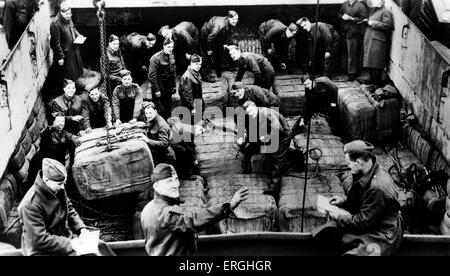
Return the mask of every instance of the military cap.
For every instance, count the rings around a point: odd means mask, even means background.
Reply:
[[[374,146],[370,143],[360,140],[356,140],[345,145],[344,148],[344,153],[347,154],[352,154],[356,153],[363,154],[372,154],[373,149],[374,151]]]

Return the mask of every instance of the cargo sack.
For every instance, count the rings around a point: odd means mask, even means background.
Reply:
[[[370,102],[374,107],[376,111],[375,116],[375,131],[376,129],[375,138],[380,142],[388,142],[396,139],[400,134],[399,130],[400,126],[400,109],[401,107],[400,102],[397,97],[399,96],[398,91],[393,87],[389,85],[385,87],[372,92],[369,86],[362,85],[361,88],[368,98]]]
[[[274,89],[277,92],[280,99],[280,113],[285,116],[293,116],[302,115],[304,110],[305,102],[305,89],[302,82],[300,75],[284,75],[280,76],[275,76]]]
[[[407,126],[402,129],[402,141],[407,144],[412,151],[420,160],[424,165],[428,165],[431,159],[432,147],[428,141],[422,137],[420,132],[410,126]]]
[[[310,145],[309,149],[314,152],[315,155],[320,154],[316,157],[320,157],[318,161],[320,171],[321,170],[343,170],[347,169],[347,164],[345,160],[345,156],[343,150],[344,146],[341,139],[337,136],[329,135],[311,134],[310,139]],[[293,141],[294,145],[290,145],[300,149],[302,152],[306,152],[307,140],[307,134],[303,133],[294,137]],[[308,170],[312,171],[316,170],[316,166],[317,162],[311,153],[309,156]]]
[[[194,141],[195,149],[197,154],[198,166],[200,175],[204,177],[220,175],[240,174],[244,172],[244,157],[242,153],[240,153],[239,148],[236,142],[237,138],[236,134],[231,132],[237,128],[232,118],[221,118],[212,120],[213,124],[218,128],[212,128],[211,125],[207,125],[206,131],[200,136],[195,137]],[[225,131],[222,127],[226,127]]]
[[[29,126],[28,130],[32,143],[33,143],[39,138],[40,134],[40,130],[38,128],[38,124],[36,120],[33,120],[32,124]]]
[[[304,189],[304,179],[290,176],[285,176],[282,180],[279,204],[279,215],[278,219],[279,230],[282,232],[301,232],[303,195]],[[315,228],[327,222],[327,217],[317,210],[317,197],[319,194],[327,197],[331,197],[336,195],[340,196],[344,196],[344,190],[338,177],[331,173],[321,173],[315,178],[309,179],[307,183],[307,189],[304,216],[304,232],[310,232]]]
[[[28,153],[25,158],[27,158],[25,159],[29,161],[27,162],[31,162],[31,160],[32,160],[36,153],[36,149],[34,145],[32,143],[32,145],[29,152]]]
[[[277,208],[275,200],[272,196],[267,195],[263,195],[263,190],[269,187],[269,180],[265,177],[253,175],[246,175],[234,174],[236,175],[217,176],[213,176],[206,179],[208,190],[207,196],[209,206],[229,202],[236,191],[243,187],[248,187],[249,191],[249,198],[238,206],[234,211],[234,217],[223,220],[219,223],[220,233],[225,234],[256,232],[275,231],[277,215]]]
[[[23,165],[18,171],[13,174],[21,191],[23,191],[23,190],[26,185],[28,181],[28,174],[30,166],[30,163],[25,158],[25,161]]]
[[[22,225],[20,222],[16,222],[12,227],[5,235],[1,237],[1,241],[12,245],[16,247],[16,248],[20,248],[21,247]],[[11,209],[7,215],[7,221],[5,227],[8,227],[14,223],[19,216],[17,209],[19,203],[15,201],[11,207]],[[1,217],[3,216],[1,213],[1,207],[0,209],[0,228],[1,230],[2,221]]]
[[[327,119],[324,115],[320,114],[314,114],[312,118],[311,119],[311,134],[332,135],[332,131]],[[286,120],[291,129],[292,131],[292,129],[298,118],[299,117],[287,117]],[[305,127],[304,133],[307,133],[307,128]]]
[[[30,128],[30,127],[33,123],[35,119],[35,117],[33,113],[31,111],[31,113],[28,118],[26,122],[26,128]]]
[[[14,190],[11,183],[6,179],[3,179],[0,183],[0,208],[4,207],[3,208],[7,215],[10,212],[15,199],[15,195]]]
[[[341,121],[344,122],[344,127],[351,140],[362,140],[370,142],[374,141],[376,125],[376,110],[369,100],[359,87],[349,87],[345,88],[339,89],[338,96],[338,105],[341,118]]]
[[[28,132],[27,132],[24,138],[19,142],[23,148],[23,149],[26,155],[30,150],[32,145],[32,141],[31,137]]]
[[[4,181],[8,182],[11,186],[13,190],[14,196],[15,198],[19,196],[19,189],[17,185],[17,183],[13,175],[11,174],[7,174],[3,179],[2,181]],[[1,183],[0,185],[1,187]]]
[[[12,172],[15,172],[19,170],[23,165],[25,161],[26,157],[26,155],[22,146],[19,143],[16,148],[12,155],[11,159],[9,160],[8,167]]]
[[[76,82],[76,86],[78,91],[84,91],[86,90],[86,86],[98,87],[102,81],[102,77],[101,73],[91,70],[83,68],[83,74],[78,78]]]
[[[126,126],[115,130],[111,133],[112,151],[107,151],[106,138],[106,130],[102,129],[95,129],[89,134],[85,135],[80,138],[82,145],[76,149],[74,163],[72,168],[74,181],[77,188],[81,196],[87,200],[94,200],[112,196],[144,191],[151,186],[151,176],[154,166],[152,155],[148,145],[144,142],[134,137],[140,133],[145,133],[137,125],[130,128]]]
[[[430,155],[430,161],[428,165],[429,166],[431,171],[445,171],[449,176],[450,174],[450,166],[447,162],[446,160],[441,153],[437,150],[432,150],[431,154]]]
[[[42,131],[47,125],[46,111],[44,107],[36,117],[37,123],[37,129],[40,131]]]
[[[37,98],[33,107],[32,117],[36,117],[42,109],[45,109],[45,105],[43,101],[41,93],[38,93]]]

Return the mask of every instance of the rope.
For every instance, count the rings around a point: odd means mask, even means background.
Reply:
[[[2,232],[0,236],[3,236],[12,229],[12,227],[20,221],[20,217],[17,218]]]
[[[315,65],[317,42],[318,30],[319,12],[320,4],[320,0],[317,0],[316,9],[315,21],[316,23],[315,30],[316,28],[315,35],[313,46],[312,68],[312,72],[313,86],[314,88],[315,76]],[[302,211],[301,218],[302,216],[301,228],[301,232],[304,232],[305,211],[306,197],[307,188],[308,172],[309,158],[306,158],[305,167],[305,176],[304,187],[302,207]],[[313,120],[309,120],[308,124],[307,135],[307,141],[306,152],[309,156],[310,149],[309,151],[310,144],[311,132],[311,121]],[[308,105],[307,101],[304,105]]]

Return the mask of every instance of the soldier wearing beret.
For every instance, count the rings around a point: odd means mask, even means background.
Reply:
[[[196,233],[201,231],[207,227],[229,217],[237,206],[248,198],[248,188],[244,187],[237,191],[229,202],[216,205],[196,211],[189,211],[180,206],[180,197],[179,188],[180,184],[175,170],[171,165],[163,164],[158,164],[153,172],[152,179],[154,191],[154,198],[145,207],[141,215],[141,225],[146,241],[145,248],[149,256],[187,256],[195,254],[197,250],[197,237]]]
[[[64,188],[67,178],[67,171],[63,164],[53,159],[45,158],[42,163],[42,170],[38,175],[34,184],[26,194],[23,199],[18,208],[19,215],[23,225],[22,240],[22,252],[25,256],[48,255],[76,255],[82,245],[81,240],[85,234],[87,228],[72,205]],[[105,242],[99,241],[99,255],[115,255]],[[79,234],[79,239],[74,235]]]
[[[346,192],[346,198],[335,196],[330,199],[331,204],[340,207],[335,211],[329,212],[332,221],[313,232],[317,236],[326,232],[334,234],[335,240],[339,240],[341,248],[347,255],[379,255],[383,256],[392,255],[399,248],[403,234],[403,224],[400,213],[400,207],[394,182],[390,175],[378,165],[376,158],[372,153],[374,147],[369,143],[362,141],[355,141],[345,145],[344,151],[351,174],[344,182],[344,188]],[[333,232],[323,231],[329,228]]]

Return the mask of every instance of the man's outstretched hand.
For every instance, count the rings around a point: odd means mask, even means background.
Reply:
[[[242,202],[248,199],[249,191],[247,187],[243,187],[236,192],[230,202],[230,206],[233,211],[241,202]]]

